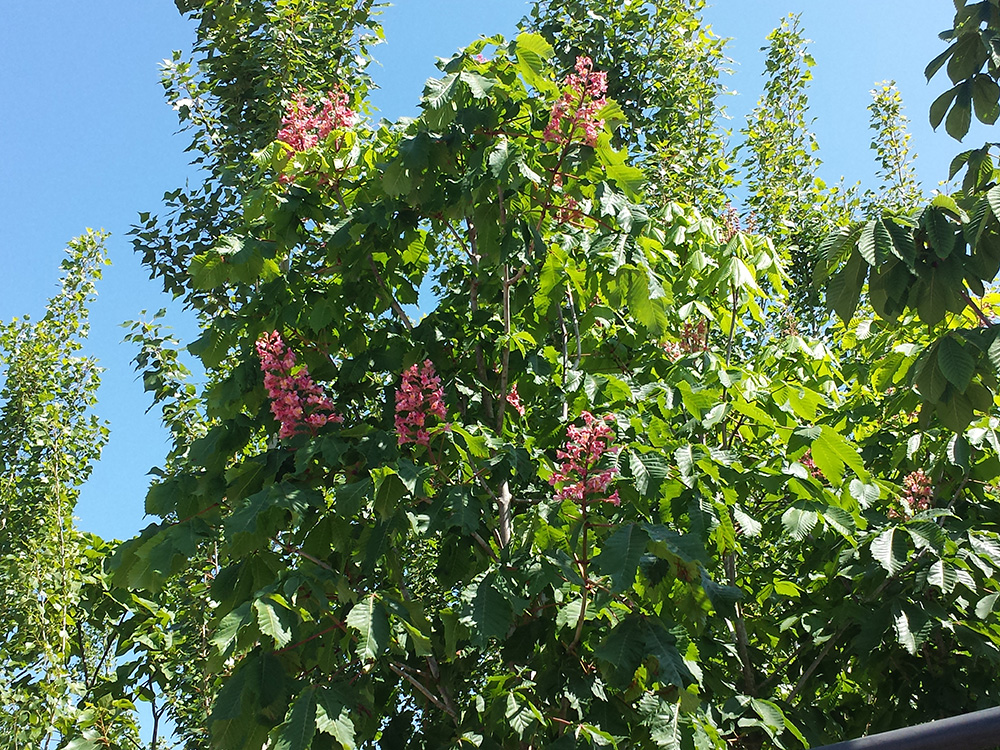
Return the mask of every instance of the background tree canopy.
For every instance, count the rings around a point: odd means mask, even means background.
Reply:
[[[768,38],[764,91],[735,148],[720,118],[724,45],[704,27],[702,0],[626,3],[538,1],[513,39],[480,38],[451,57],[425,85],[417,118],[375,122],[368,114],[370,49],[382,35],[374,3],[203,0],[177,4],[198,28],[193,57],[174,56],[162,79],[204,179],[168,194],[161,214],[143,213],[131,234],[150,275],[198,316],[199,337],[184,344],[206,372],[194,383],[160,317],[128,326],[138,369],[173,439],[144,501],[153,524],[116,546],[73,530],[71,508],[107,433],[92,412],[97,365],[79,355],[89,301],[104,258],[99,234],[72,243],[61,290],[38,323],[18,319],[2,327],[3,579],[7,590],[0,733],[8,747],[140,748],[135,704],[151,704],[154,747],[219,748],[802,748],[997,704],[1000,633],[997,376],[1000,359],[992,284],[1000,266],[1000,193],[989,145],[956,158],[962,190],[925,196],[913,173],[899,95],[889,82],[875,89],[870,111],[880,190],[822,183],[807,109],[812,60],[797,18],[785,19]],[[996,120],[993,3],[958,9],[950,49],[926,71],[945,67],[954,87],[930,113],[958,138],[972,119]]]

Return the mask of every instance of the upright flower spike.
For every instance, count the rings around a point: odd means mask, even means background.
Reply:
[[[444,395],[440,380],[430,360],[425,360],[420,368],[415,363],[403,373],[400,387],[395,395],[395,425],[399,447],[411,443],[428,447],[430,440],[430,434],[428,429],[431,425],[430,418],[434,417],[442,421],[447,415],[447,409],[444,403]]]
[[[518,414],[523,417],[526,413],[526,409],[521,401],[517,388],[517,384],[514,383],[506,397],[508,404],[517,411]]]
[[[304,92],[300,91],[288,105],[276,139],[283,142],[295,151],[302,151],[314,147],[333,130],[352,127],[356,115],[350,108],[347,94],[339,90],[335,89],[328,92],[317,107],[313,107],[307,102]]]
[[[581,505],[597,502],[608,502],[616,506],[621,503],[617,491],[607,496],[607,490],[617,472],[616,468],[599,470],[598,466],[605,454],[615,455],[621,448],[613,444],[614,432],[610,426],[615,420],[614,415],[607,415],[602,419],[595,418],[590,412],[583,411],[581,415],[585,423],[583,427],[572,425],[567,428],[567,438],[563,449],[555,454],[562,462],[548,481],[556,488],[556,498],[560,500],[570,499]]]
[[[553,106],[549,122],[544,132],[544,140],[564,144],[579,140],[592,147],[596,145],[599,134],[604,126],[604,120],[597,118],[598,112],[606,105],[607,77],[606,72],[594,72],[591,58],[582,56],[577,58],[575,72],[568,75],[563,84],[563,93]]]
[[[276,331],[270,334],[263,334],[256,343],[256,349],[261,361],[261,368],[264,373],[264,383],[271,401],[271,412],[280,423],[279,438],[287,438],[303,432],[315,434],[318,429],[326,424],[343,422],[343,417],[336,413],[334,405],[312,379],[306,366],[296,367],[296,357],[294,351],[286,345],[279,333]]]
[[[910,511],[914,513],[929,509],[933,496],[933,483],[930,477],[921,469],[917,469],[906,476],[903,480],[904,494],[903,499]]]

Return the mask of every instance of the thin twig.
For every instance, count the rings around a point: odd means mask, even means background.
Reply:
[[[389,663],[389,668],[395,673],[409,682],[435,706],[451,716],[453,720],[457,722],[458,718],[456,713],[445,705],[437,698],[421,683],[414,677],[405,671],[394,663]]]
[[[413,326],[411,321],[381,277],[373,257],[369,254],[368,260],[372,271],[378,284],[386,295],[393,311],[409,332],[413,330]]]
[[[976,316],[984,327],[992,327],[993,323],[986,317],[981,309],[963,288],[960,293],[965,302],[972,308]]]

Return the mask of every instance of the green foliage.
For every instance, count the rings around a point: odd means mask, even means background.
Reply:
[[[94,359],[80,355],[88,330],[88,306],[106,261],[102,234],[92,232],[71,242],[62,265],[62,285],[37,322],[23,318],[0,324],[0,364],[3,368],[3,384],[0,396],[0,584],[5,592],[0,602],[0,615],[5,623],[0,664],[0,746],[5,748],[40,747],[77,738],[77,746],[119,746],[137,737],[131,702],[99,696],[94,690],[114,666],[105,647],[105,625],[110,604],[101,597],[102,562],[109,549],[101,540],[76,531],[71,518],[81,489],[107,440],[108,428],[93,412],[100,371]]]
[[[899,213],[911,210],[921,202],[922,195],[913,165],[914,156],[910,154],[910,136],[906,129],[908,120],[902,113],[902,99],[893,81],[884,81],[871,91],[873,100],[869,107],[871,128],[873,132],[871,147],[876,153],[878,165],[877,175],[880,181],[880,189],[867,195],[868,210],[881,209]]]
[[[608,71],[608,95],[620,105],[622,128],[616,129],[616,141],[636,156],[651,178],[646,197],[649,202],[681,202],[699,206],[707,214],[721,212],[727,202],[726,193],[734,184],[727,156],[719,99],[725,90],[720,78],[726,71],[725,45],[702,20],[706,0],[664,0],[625,3],[606,1],[582,3],[571,0],[550,0],[536,3],[520,27],[542,34],[553,47],[560,71],[570,70],[580,54],[592,57],[598,69]]]
[[[197,87],[195,120],[209,177],[204,192],[172,194],[175,213],[163,224],[145,214],[135,237],[150,270],[199,311],[202,332],[187,348],[203,365],[207,382],[197,388],[158,319],[128,325],[144,380],[174,437],[145,502],[154,523],[123,545],[79,589],[108,669],[91,671],[78,704],[99,727],[112,708],[125,736],[133,702],[145,699],[190,748],[257,748],[805,747],[978,708],[999,701],[1000,419],[995,408],[1000,345],[982,304],[999,267],[1000,187],[917,203],[898,99],[885,89],[873,107],[874,143],[888,194],[870,198],[871,215],[852,223],[859,199],[817,183],[805,90],[812,62],[795,19],[771,34],[765,93],[745,131],[744,160],[760,233],[718,223],[727,171],[714,127],[721,47],[699,22],[700,1],[591,7],[565,1],[539,4],[516,40],[480,39],[438,65],[413,120],[335,126],[310,149],[275,143],[285,100],[300,87],[311,102],[338,84],[360,110],[369,84],[362,74],[372,5],[301,3],[208,3],[187,9],[199,20],[199,67],[178,69],[175,85]],[[566,73],[582,51],[608,69],[612,96],[596,114]],[[813,274],[826,282],[832,320],[805,290]],[[291,353],[276,365],[258,342],[277,333]],[[811,335],[781,318],[788,307],[815,314]],[[68,747],[96,746],[90,723]],[[687,184],[701,207],[669,200]],[[592,124],[549,128],[554,113]],[[24,467],[52,468],[26,448]],[[66,680],[47,694],[78,696]],[[45,663],[28,675],[67,673]],[[678,169],[665,177],[653,153]],[[696,180],[698,158],[713,166]],[[107,557],[96,541],[88,560]]]

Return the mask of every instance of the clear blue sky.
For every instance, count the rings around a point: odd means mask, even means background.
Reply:
[[[106,367],[98,412],[111,422],[112,439],[77,508],[81,527],[108,537],[130,537],[145,524],[142,510],[148,469],[161,461],[167,442],[154,414],[142,416],[149,403],[130,366],[133,351],[121,342],[119,323],[168,304],[137,263],[126,234],[138,211],[157,211],[162,194],[195,175],[186,167],[185,138],[174,136],[176,115],[162,103],[157,64],[175,49],[188,49],[192,32],[168,0],[101,0],[93,4],[70,0],[5,2],[0,30],[0,142],[5,152],[0,175],[0,320],[29,313],[37,317],[55,288],[63,244],[86,227],[107,228],[112,261],[93,311],[90,351]],[[729,54],[738,65],[729,86],[741,93],[727,101],[734,131],[760,94],[761,47],[767,34],[788,12],[801,12],[817,63],[811,93],[825,179],[869,180],[873,170],[867,127],[868,90],[878,81],[894,77],[899,83],[912,121],[919,171],[928,189],[946,176],[947,164],[960,147],[942,133],[932,134],[926,121],[928,104],[945,86],[944,81],[923,82],[922,67],[944,47],[935,34],[948,27],[953,7],[949,0],[785,0],[716,0],[707,17],[721,37],[734,37]],[[434,57],[448,55],[480,34],[511,33],[528,6],[521,0],[401,0],[384,14],[388,43],[375,50],[382,66],[373,71],[381,87],[373,103],[390,119],[413,113],[424,80],[435,73]],[[973,130],[966,143],[980,145],[987,134]]]

